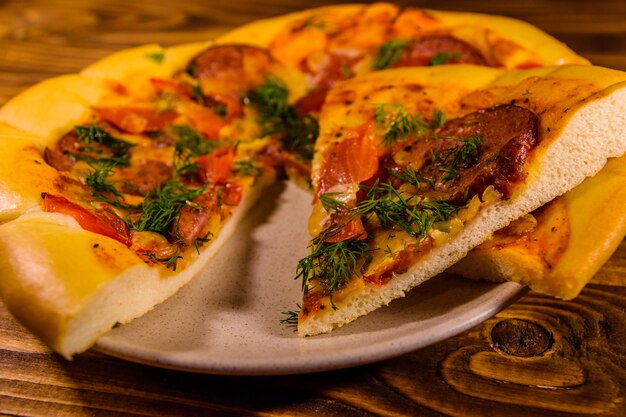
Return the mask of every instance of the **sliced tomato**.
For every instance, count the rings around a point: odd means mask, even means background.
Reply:
[[[373,121],[370,122],[357,129],[341,142],[334,147],[326,156],[321,168],[318,183],[318,195],[327,191],[336,185],[345,184],[358,184],[369,179],[375,175],[378,169],[378,150]]]
[[[241,202],[242,196],[243,188],[240,184],[232,183],[227,183],[224,187],[223,201],[226,205],[230,205],[232,206],[237,205]]]
[[[223,118],[221,117],[212,109],[196,105],[190,106],[185,109],[185,113],[192,122],[195,128],[201,132],[209,138],[214,139],[219,138],[219,131],[227,124]]]
[[[123,131],[130,133],[141,133],[147,131],[155,131],[160,130],[171,124],[178,115],[175,111],[169,110],[157,113],[151,109],[144,108],[122,107],[98,107],[93,110],[104,120],[111,123]]]
[[[212,152],[211,154],[198,157],[197,162],[201,166],[201,170],[199,172],[200,179],[205,182],[210,181],[215,184],[224,183],[231,175],[232,171],[231,171],[234,161],[235,152],[233,148],[221,148]]]
[[[76,220],[83,229],[112,238],[128,246],[132,244],[129,231],[125,223],[120,219],[111,213],[104,211],[96,214],[79,205],[76,204],[61,196],[52,195],[47,193],[42,193],[43,203],[43,209],[48,212],[54,212],[69,215],[76,219]]]
[[[366,232],[361,219],[355,219],[347,222],[338,232],[333,234],[324,241],[330,243],[335,243],[344,241],[353,238],[358,238],[358,240],[363,240],[367,238],[367,232]]]

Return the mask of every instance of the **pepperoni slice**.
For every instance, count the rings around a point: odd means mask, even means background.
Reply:
[[[462,202],[466,195],[480,195],[490,184],[506,198],[510,197],[518,184],[527,176],[524,165],[531,149],[538,145],[538,117],[528,109],[513,105],[502,105],[477,111],[460,118],[450,120],[439,132],[439,136],[450,136],[462,139],[480,136],[480,151],[471,167],[459,170],[458,176],[450,181],[438,183],[435,187],[435,193],[443,193],[439,198],[449,199],[455,202]],[[441,176],[441,166],[430,164],[420,171],[420,175],[427,177]],[[444,138],[436,152],[458,146],[459,141]]]
[[[192,245],[197,238],[201,237],[204,227],[209,217],[209,213],[208,209],[192,207],[186,205],[182,208],[177,221],[173,224],[176,230],[173,231],[173,235],[180,239],[186,245]]]
[[[130,167],[118,169],[117,175],[123,179],[122,184],[122,191],[126,193],[140,195],[145,195],[155,190],[162,184],[169,180],[172,174],[172,170],[170,166],[164,162],[152,160],[142,160],[134,162]]]
[[[79,224],[83,229],[112,238],[130,247],[132,243],[130,238],[130,234],[127,227],[123,221],[111,213],[103,211],[97,215],[81,206],[74,203],[61,196],[52,195],[47,193],[42,193],[43,203],[43,209],[48,212],[53,212],[66,214],[72,216]]]
[[[442,62],[448,64],[473,64],[486,66],[487,62],[480,52],[470,45],[458,39],[448,35],[428,35],[412,41],[404,48],[399,58],[391,67],[424,66],[432,64],[434,59],[439,56]]]
[[[63,153],[46,147],[44,151],[44,159],[46,162],[48,164],[59,171],[67,171],[71,170],[74,166],[76,162],[75,158],[68,154]]]

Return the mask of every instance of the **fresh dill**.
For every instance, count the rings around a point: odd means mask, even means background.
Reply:
[[[99,165],[92,165],[93,170],[84,174],[83,178],[86,184],[91,188],[92,196],[101,201],[106,202],[116,207],[123,208],[128,208],[128,206],[124,203],[122,194],[114,183],[107,181],[107,178],[113,175],[112,171],[115,166],[114,164],[101,164]]]
[[[234,161],[232,170],[233,172],[242,176],[250,176],[255,177],[261,175],[263,171],[260,167],[256,165],[254,160],[237,160]]]
[[[404,111],[403,106],[399,104],[378,103],[374,105],[374,118],[376,125],[384,129],[383,140],[386,145],[392,147],[399,141],[403,140],[411,136],[415,136],[424,138],[434,134],[433,129],[433,125],[422,118],[421,115],[414,115]],[[435,122],[439,122],[438,118]]]
[[[323,207],[327,212],[340,210],[341,208],[345,206],[345,202],[344,202],[333,197],[339,193],[334,193],[328,192],[330,193],[321,193],[319,196],[319,200]]]
[[[455,52],[444,51],[436,54],[433,58],[429,61],[428,66],[434,66],[447,64],[449,60],[462,58],[462,54]]]
[[[171,128],[176,138],[173,164],[175,173],[179,176],[188,176],[193,175],[201,169],[200,165],[192,160],[194,158],[203,155],[209,154],[221,144],[217,141],[209,139],[201,133],[187,125],[173,125]]]
[[[444,183],[454,179],[459,176],[459,170],[471,167],[476,161],[480,155],[481,151],[481,136],[475,136],[466,139],[462,139],[454,137],[446,137],[450,139],[457,141],[457,145],[441,151],[435,155],[434,165],[439,166],[440,172],[445,173],[440,180]]]
[[[153,231],[166,236],[171,234],[170,228],[173,223],[178,217],[184,205],[191,201],[203,193],[206,187],[206,183],[203,187],[193,189],[186,186],[177,179],[172,179],[161,186],[155,191],[147,195],[140,207],[140,212],[134,221],[129,219],[128,224],[132,230],[141,231]]]
[[[191,86],[191,91],[193,96],[198,103],[204,105],[205,103],[205,98],[204,93],[202,87],[202,80],[199,79],[195,85]]]
[[[409,44],[409,40],[394,39],[383,43],[378,49],[372,64],[372,68],[376,70],[381,70],[392,66],[400,57],[404,49]]]
[[[148,253],[147,255],[149,259],[156,263],[161,263],[165,264],[166,268],[170,268],[174,271],[176,271],[178,259],[184,258],[180,254],[180,249],[178,249],[172,256],[168,257],[159,258],[153,253]]]
[[[359,260],[363,258],[368,248],[367,243],[359,237],[354,237],[344,241],[331,243],[324,241],[322,236],[318,236],[312,240],[310,246],[311,250],[311,254],[298,262],[295,279],[302,278],[302,288],[305,293],[311,279],[315,279],[322,284],[325,293],[330,295],[332,304],[332,295],[334,291],[341,288],[349,283],[351,278],[358,272],[358,266]]]
[[[158,64],[162,64],[165,58],[165,52],[163,51],[158,51],[154,52],[148,53],[144,56]]]
[[[280,320],[280,323],[284,324],[295,329],[293,330],[296,331],[297,329],[298,322],[298,318],[301,308],[300,304],[297,304],[295,310],[293,310],[283,311],[281,314],[286,317]]]
[[[262,130],[262,135],[278,135],[286,150],[298,153],[302,159],[309,161],[313,159],[313,146],[319,133],[319,126],[317,120],[309,115],[298,115],[293,107],[289,103],[289,90],[282,80],[276,77],[266,77],[265,82],[255,89],[249,92],[249,100],[259,114],[259,120]]]
[[[388,172],[393,176],[403,181],[404,182],[414,186],[416,189],[420,189],[421,184],[424,179],[418,176],[417,172],[409,167],[408,166],[404,166],[401,171],[389,170]]]
[[[87,126],[75,126],[74,130],[77,134],[78,140],[86,144],[98,143],[109,148],[116,157],[122,157],[126,156],[131,148],[135,146],[134,144],[112,136],[111,134],[99,126],[95,123],[92,123]]]
[[[194,240],[194,247],[198,255],[199,253],[200,255],[200,248],[205,244],[211,241],[213,237],[213,235],[211,232],[207,232],[203,237],[199,237]]]
[[[226,105],[222,104],[217,104],[213,109],[214,113],[221,117],[223,117],[227,116],[228,112],[228,109]]]

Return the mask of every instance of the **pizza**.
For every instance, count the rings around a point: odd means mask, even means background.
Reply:
[[[269,50],[276,59],[290,67],[299,69],[306,77],[306,92],[293,105],[298,113],[317,118],[327,93],[336,82],[374,71],[390,68],[452,64],[468,64],[513,69],[572,64],[585,65],[590,63],[557,40],[529,24],[515,19],[498,16],[399,7],[388,3],[376,3],[368,5],[347,5],[324,7],[259,21],[238,28],[216,39],[217,44],[247,43]],[[283,154],[287,173],[292,180],[303,186],[309,186],[312,143],[304,146],[299,141],[294,144],[287,143]]]
[[[86,349],[117,323],[126,323],[172,295],[203,268],[265,188],[286,173],[291,180],[313,188],[314,203],[310,224],[312,253],[297,266],[304,290],[299,330],[304,336],[329,330],[389,301],[459,258],[509,222],[524,216],[598,171],[606,159],[625,153],[615,133],[623,129],[623,90],[609,87],[624,81],[622,73],[588,66],[588,62],[549,36],[525,23],[501,17],[400,8],[387,4],[316,9],[249,25],[223,36],[213,44],[202,42],[165,48],[153,44],[116,53],[75,74],[44,81],[12,99],[0,111],[0,145],[5,161],[0,168],[0,294],[11,313],[66,359]],[[392,206],[412,192],[410,209],[424,212],[422,228],[376,206],[385,195]],[[486,141],[499,141],[511,129],[525,137],[515,147],[486,152]],[[579,155],[580,139],[597,139],[597,133],[606,134],[595,153]],[[466,181],[469,174],[496,163],[495,178]],[[586,168],[561,178],[550,165],[569,166],[580,161]],[[333,263],[330,248],[349,247],[347,262]],[[534,67],[579,63],[562,69]],[[329,271],[340,271],[340,279],[331,278]],[[441,262],[427,262],[445,252]],[[505,126],[508,119],[516,121],[514,128]],[[407,271],[420,268],[419,278]],[[540,130],[549,123],[553,133]],[[511,226],[502,233],[512,237]],[[563,132],[575,132],[574,140]]]
[[[330,92],[322,109],[312,177],[316,200],[309,224],[311,254],[300,261],[298,272],[302,280],[304,293],[298,320],[298,331],[302,336],[328,332],[405,294],[410,289],[458,262],[466,253],[515,220],[539,208],[601,170],[609,158],[621,157],[626,149],[623,109],[626,105],[626,79],[623,73],[595,67],[569,66],[507,71],[492,68],[447,66],[439,68],[411,68],[380,71],[338,83]]]

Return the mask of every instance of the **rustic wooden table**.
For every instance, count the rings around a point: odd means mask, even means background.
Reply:
[[[148,367],[89,352],[69,363],[52,353],[25,330],[0,306],[0,415],[39,416],[199,415],[328,416],[410,415],[423,416],[626,416],[626,241],[576,300],[565,302],[531,293],[493,318],[457,337],[391,360],[352,369],[308,375],[272,377],[230,377],[192,374]],[[228,29],[251,20],[332,2],[309,0],[253,0],[222,2],[198,2],[191,0],[162,2],[138,1],[10,0],[0,2],[0,105],[26,87],[51,76],[76,71],[111,52],[134,45],[155,42],[167,45],[212,38]],[[415,1],[411,4],[433,8],[502,14],[524,19],[549,32],[598,65],[626,70],[626,4],[623,0],[581,1],[537,0],[488,2],[458,0],[445,2]]]

